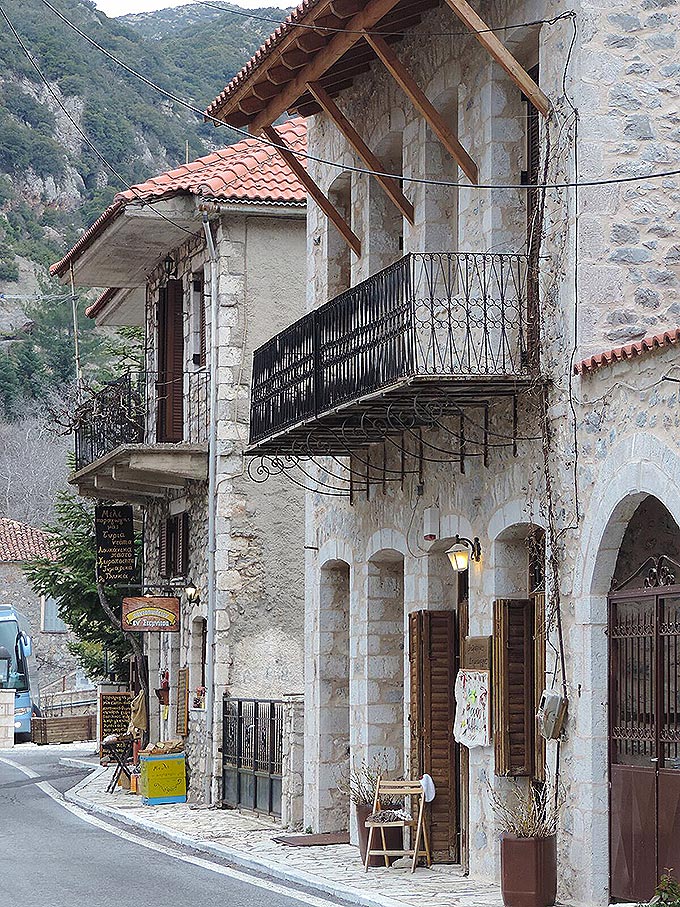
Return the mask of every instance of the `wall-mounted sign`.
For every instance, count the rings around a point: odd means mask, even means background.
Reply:
[[[491,660],[492,636],[467,636],[464,641],[463,652],[463,660],[462,665],[464,669],[476,671],[491,671]]]
[[[179,631],[180,602],[179,598],[173,597],[141,596],[143,597],[129,597],[123,598],[122,617],[122,631],[155,632],[167,631],[174,632]]]
[[[491,740],[490,703],[490,675],[488,671],[460,670],[456,676],[455,687],[455,702],[454,737],[457,742],[469,748],[489,745]]]
[[[135,560],[135,544],[133,520],[133,508],[129,505],[98,505],[95,509],[96,563],[97,578],[103,584],[125,583],[132,584],[137,580],[137,572]]]
[[[188,733],[188,727],[189,711],[188,707],[189,699],[189,669],[186,667],[178,670],[177,681],[177,696],[176,727],[175,732],[177,736],[186,736]]]

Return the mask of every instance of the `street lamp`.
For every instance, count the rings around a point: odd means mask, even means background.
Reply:
[[[481,558],[481,546],[478,536],[472,540],[456,535],[453,546],[446,551],[452,567],[455,572],[463,572],[468,569],[470,560],[479,562]]]
[[[188,580],[184,590],[187,601],[192,604],[197,603],[200,599],[200,591],[194,583],[190,580]]]

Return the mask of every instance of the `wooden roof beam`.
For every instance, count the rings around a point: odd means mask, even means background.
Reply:
[[[353,232],[340,213],[318,186],[296,155],[292,153],[290,149],[278,132],[272,125],[266,125],[261,130],[266,139],[276,146],[278,152],[282,159],[305,187],[308,193],[331,221],[346,242],[357,257],[361,257],[361,241]]]
[[[543,116],[547,117],[550,111],[551,104],[548,98],[496,35],[470,5],[466,0],[445,0],[449,6],[460,20],[471,30],[478,41],[490,54]]]
[[[414,209],[412,204],[405,196],[396,178],[378,175],[388,170],[380,159],[375,155],[364,141],[348,118],[343,113],[318,82],[308,84],[308,89],[350,144],[369,169],[376,171],[375,178],[404,217],[412,224],[414,223]]]
[[[315,82],[332,66],[360,39],[362,30],[371,28],[396,6],[399,0],[369,0],[358,13],[343,26],[347,30],[338,33],[325,45],[325,39],[311,31],[306,35],[299,35],[296,42],[303,50],[307,49],[303,42],[315,37],[319,38],[324,46],[287,86],[283,87],[279,95],[271,100],[264,110],[255,116],[250,125],[252,134],[259,135],[266,126],[270,126],[280,115],[293,106],[305,91],[308,82]]]
[[[449,153],[459,165],[472,184],[476,184],[478,180],[478,170],[477,166],[439,113],[385,40],[377,35],[364,32],[364,37],[404,92],[424,118]]]

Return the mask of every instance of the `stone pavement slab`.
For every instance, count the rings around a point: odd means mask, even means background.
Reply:
[[[252,869],[257,869],[281,879],[306,885],[368,907],[502,907],[500,892],[496,886],[466,877],[457,866],[438,864],[429,869],[420,866],[412,876],[409,868],[374,868],[365,873],[361,864],[358,849],[350,844],[315,847],[291,847],[272,841],[274,836],[281,834],[281,827],[275,821],[234,811],[183,804],[144,806],[140,797],[120,789],[111,794],[105,793],[111,770],[98,769],[66,794],[66,798],[84,808],[135,826]]]

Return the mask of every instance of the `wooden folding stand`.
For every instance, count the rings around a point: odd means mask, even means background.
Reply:
[[[368,871],[371,856],[383,856],[386,867],[390,865],[389,856],[413,856],[411,872],[415,871],[416,864],[421,853],[425,854],[428,867],[432,865],[427,830],[423,822],[425,801],[424,792],[420,781],[389,781],[378,776],[373,806],[373,816],[382,811],[381,794],[391,800],[405,798],[405,806],[416,797],[417,805],[417,818],[382,821],[369,817],[364,824],[369,829],[365,865],[365,871]],[[386,827],[416,828],[414,849],[388,850],[384,831]],[[375,829],[381,830],[382,850],[371,849]],[[421,835],[424,843],[424,852],[420,847]]]

